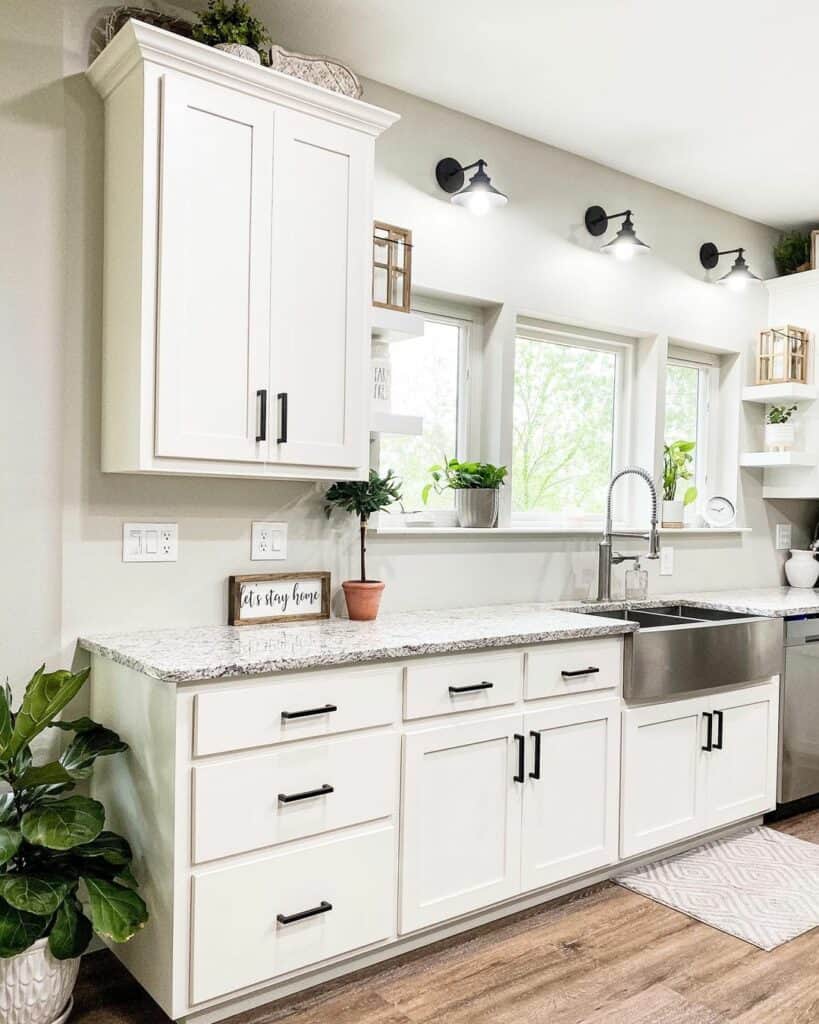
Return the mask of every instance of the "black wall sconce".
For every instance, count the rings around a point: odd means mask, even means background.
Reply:
[[[592,236],[599,237],[607,231],[610,220],[624,218],[623,224],[614,239],[601,246],[601,251],[623,261],[629,260],[636,256],[650,251],[650,247],[636,236],[632,220],[632,210],[626,210],[619,213],[608,215],[601,206],[592,206],[587,209],[585,216],[585,224],[587,229]]]
[[[455,158],[448,157],[440,160],[436,166],[436,180],[441,189],[451,195],[451,202],[467,209],[475,215],[483,215],[491,209],[505,206],[509,198],[494,187],[485,171],[486,161],[482,159],[463,167]],[[465,172],[477,168],[468,185],[464,188]]]
[[[734,291],[744,290],[748,284],[761,281],[758,277],[751,272],[744,257],[744,248],[739,248],[720,251],[714,243],[709,242],[702,245],[699,252],[700,264],[707,270],[713,270],[718,264],[721,255],[737,254],[737,258],[729,272],[717,280],[717,284],[724,285]]]

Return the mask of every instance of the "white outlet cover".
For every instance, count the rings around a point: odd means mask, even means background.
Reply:
[[[781,524],[776,524],[775,547],[778,550],[787,550],[791,548],[792,544],[792,529],[791,524]]]
[[[251,560],[285,560],[287,556],[287,523],[277,522],[251,522]]]
[[[122,558],[123,562],[174,562],[178,560],[178,525],[174,523],[127,523],[123,523],[123,539]]]
[[[659,575],[664,576],[672,575],[674,570],[674,548],[665,545],[661,545],[660,554],[660,564]]]

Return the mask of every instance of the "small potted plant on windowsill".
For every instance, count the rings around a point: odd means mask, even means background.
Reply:
[[[693,475],[690,465],[693,460],[692,454],[697,442],[680,440],[664,445],[663,490],[662,523],[663,527],[682,528],[684,524],[684,509],[697,499],[697,488],[693,486],[686,487],[681,500],[677,498],[680,482],[691,479]]]
[[[377,512],[387,510],[389,506],[401,499],[400,482],[390,469],[383,478],[372,468],[367,481],[336,482],[327,490],[325,497],[325,511],[329,519],[334,507],[356,515],[359,519],[360,541],[360,580],[350,580],[342,583],[349,616],[351,620],[362,621],[374,620],[377,616],[385,584],[381,581],[368,580],[366,570],[366,537],[370,516]]]
[[[269,58],[265,48],[270,46],[271,39],[264,25],[250,13],[249,5],[243,0],[235,0],[231,5],[225,0],[208,0],[208,8],[199,14],[199,19],[192,29],[193,39],[255,64],[268,63]]]
[[[504,466],[499,467],[489,463],[475,462],[461,462],[455,458],[447,459],[445,455],[443,463],[430,468],[432,482],[427,484],[422,491],[423,502],[427,502],[432,488],[439,494],[448,489],[455,491],[456,514],[460,528],[492,528],[497,525],[499,506],[499,490],[508,474],[508,469]]]
[[[14,713],[9,686],[0,688],[0,777],[7,790],[0,795],[0,1020],[5,1024],[61,1024],[69,1018],[80,959],[94,932],[114,942],[128,941],[149,918],[130,867],[132,849],[123,837],[104,830],[105,808],[98,801],[79,795],[62,798],[78,781],[90,778],[96,759],[128,750],[117,734],[86,718],[62,723],[54,720],[85,683],[90,671],[46,673],[42,666],[28,684],[20,708]],[[59,760],[40,765],[32,764],[31,741],[48,726],[74,734]],[[86,899],[90,920],[84,914],[82,895]]]
[[[798,408],[795,404],[789,407],[783,406],[774,406],[769,409],[766,415],[765,430],[765,447],[768,452],[782,452],[792,450],[795,442],[795,424],[791,422],[791,418]]]

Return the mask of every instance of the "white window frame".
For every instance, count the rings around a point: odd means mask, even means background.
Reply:
[[[636,338],[624,337],[562,325],[538,323],[527,318],[518,320],[514,338],[516,358],[518,339],[541,341],[568,347],[615,353],[614,418],[612,429],[612,474],[629,464],[632,447],[632,425],[627,411],[631,408],[632,385],[635,365]],[[605,518],[604,510],[599,514],[570,517],[559,515],[545,515],[541,512],[515,512],[512,508],[509,521],[513,527],[538,526],[556,530],[565,529],[568,533],[574,528],[601,528]],[[513,455],[514,431],[511,425],[514,415],[514,384],[509,408],[505,413],[510,419],[510,439],[509,464],[511,469]],[[631,506],[630,497],[626,496],[626,505]]]
[[[669,346],[666,364],[666,378],[668,366],[681,366],[698,370],[697,431],[697,453],[694,483],[698,491],[698,497],[692,508],[695,513],[699,511],[707,497],[713,490],[716,477],[716,452],[711,440],[717,436],[720,359],[718,355],[702,351],[683,349],[676,346]],[[664,416],[661,445],[665,443],[666,424]]]

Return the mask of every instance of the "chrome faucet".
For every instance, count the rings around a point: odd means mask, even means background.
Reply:
[[[611,568],[613,564],[619,564],[628,560],[636,561],[640,556],[624,555],[612,551],[612,538],[641,538],[649,541],[649,549],[648,558],[656,560],[659,556],[660,542],[658,530],[658,502],[656,488],[650,475],[645,469],[638,467],[627,467],[615,474],[609,484],[607,495],[605,532],[599,545],[598,586],[597,601],[607,601],[611,599]],[[651,492],[651,516],[649,532],[614,532],[612,526],[612,492],[615,484],[621,477],[634,474],[638,476],[646,482]]]

